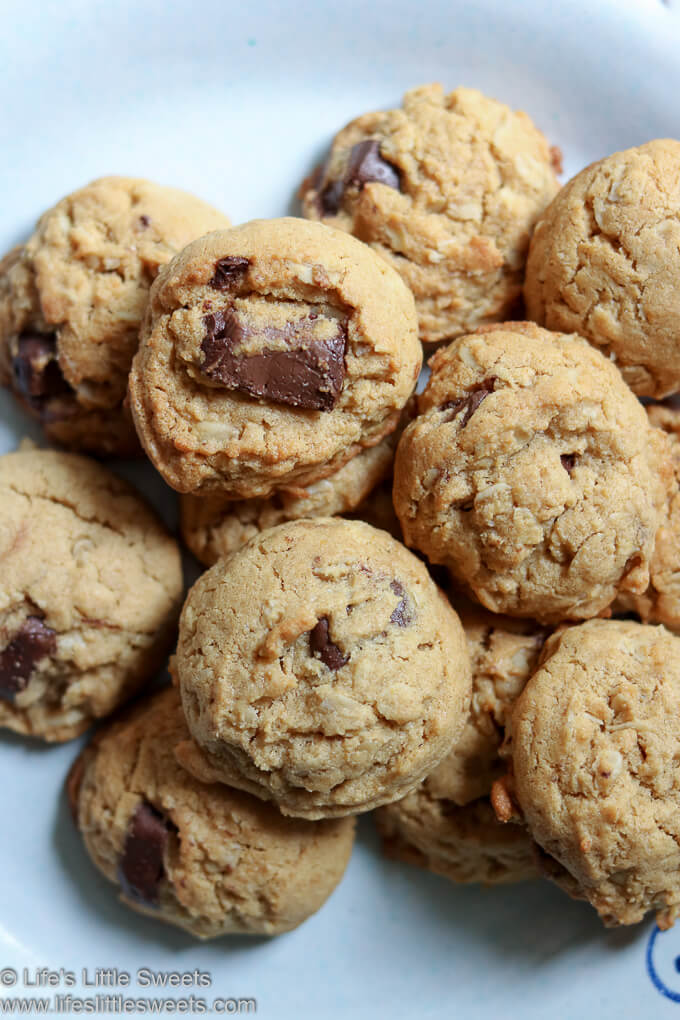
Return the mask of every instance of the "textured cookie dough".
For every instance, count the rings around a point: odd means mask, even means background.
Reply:
[[[304,214],[352,233],[369,244],[398,272],[415,295],[422,341],[434,342],[455,337],[487,322],[512,317],[521,293],[525,262],[532,227],[559,188],[554,171],[557,155],[524,112],[517,112],[475,90],[460,88],[446,96],[438,84],[407,91],[401,109],[371,113],[355,119],[335,137],[327,163],[300,189]]]
[[[551,333],[530,323],[505,323],[466,336],[437,352],[430,362],[431,378],[419,401],[420,416],[404,431],[395,458],[394,503],[408,545],[418,547],[432,562],[444,564],[489,610],[551,622],[592,617],[606,609],[620,591],[645,592],[656,531],[672,484],[673,472],[669,444],[663,434],[649,425],[644,409],[626,386],[615,366],[582,338]]]
[[[680,631],[680,407],[672,404],[652,404],[646,408],[650,424],[665,431],[670,440],[674,467],[674,484],[656,536],[654,551],[650,565],[650,585],[643,594],[623,593],[612,606],[613,612],[635,612],[645,623],[661,623],[675,631]]]
[[[23,406],[41,422],[49,438],[71,448],[106,455],[126,455],[140,452],[130,415],[122,405],[150,286],[160,267],[192,240],[209,231],[229,226],[228,218],[194,196],[144,180],[107,176],[69,195],[44,214],[26,245],[15,249],[0,262],[0,383],[11,387]]]
[[[315,819],[365,811],[403,796],[442,760],[463,730],[470,702],[470,664],[463,631],[457,616],[420,561],[388,535],[360,522],[334,518],[295,522],[273,528],[206,572],[192,589],[182,612],[177,653],[172,666],[194,742],[177,748],[178,759],[201,780],[225,782],[277,803],[282,813]]]
[[[469,717],[461,738],[443,762],[407,798],[379,809],[375,817],[388,854],[429,869],[455,881],[495,883],[519,880],[537,875],[532,838],[520,826],[503,826],[496,818],[489,800],[493,782],[507,770],[499,752],[513,706],[537,663],[547,632],[534,622],[497,616],[469,603],[454,602],[464,628],[472,665],[472,696]]]
[[[182,593],[182,573],[178,546],[152,511],[129,485],[91,460],[77,455],[44,450],[23,450],[0,458],[0,726],[50,741],[70,740],[133,694],[161,665],[173,637]]]
[[[663,928],[672,924],[680,907],[680,641],[664,629],[627,621],[596,620],[555,633],[546,643],[541,664],[515,705],[512,721],[515,792],[531,834],[539,844],[567,870],[607,925],[637,923],[649,910],[657,910],[657,921]]]
[[[615,360],[628,384],[637,394],[661,397],[680,390],[680,141],[659,139],[612,155],[584,169],[559,192],[538,223],[531,242],[524,292],[528,317],[552,329],[581,334]]]
[[[148,455],[168,483],[178,491],[197,494],[218,491],[233,499],[267,497],[280,488],[303,487],[330,475],[363,449],[375,445],[396,428],[402,410],[415,386],[422,362],[413,297],[396,274],[367,247],[345,233],[300,219],[256,220],[228,231],[218,231],[188,246],[157,278],[130,378],[130,402],[137,430]]]
[[[374,818],[383,842],[383,852],[389,857],[424,868],[458,883],[504,884],[538,877],[540,873],[535,858],[535,844],[525,829],[515,825],[505,825],[497,821],[488,798],[482,798],[462,806],[441,797],[429,797],[426,789],[420,787],[398,803],[379,808]]]
[[[391,475],[394,453],[392,436],[377,445],[361,452],[332,475],[304,488],[280,491],[265,499],[230,501],[218,494],[209,494],[202,496],[186,495],[180,496],[181,532],[185,543],[198,560],[208,566],[229,555],[261,532],[282,523],[303,518],[326,517],[344,514],[357,508],[381,480]]]
[[[341,879],[351,854],[355,821],[349,818],[315,823],[285,819],[273,807],[222,784],[205,785],[190,776],[176,761],[172,749],[188,735],[177,691],[168,688],[135,706],[122,720],[101,731],[75,762],[67,783],[73,815],[92,861],[106,877],[120,887],[122,901],[132,908],[185,929],[202,939],[233,933],[274,935],[296,927],[321,907]]]

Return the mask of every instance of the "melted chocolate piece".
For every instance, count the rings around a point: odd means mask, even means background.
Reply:
[[[309,642],[311,651],[318,654],[322,661],[330,670],[337,671],[349,661],[349,656],[344,656],[338,646],[334,644],[329,635],[329,623],[327,617],[322,617],[309,633]]]
[[[331,180],[320,193],[319,200],[322,215],[335,215],[339,211],[344,193],[344,183],[340,180]]]
[[[141,802],[131,819],[128,828],[122,858],[119,865],[118,876],[123,891],[129,898],[146,905],[158,905],[159,886],[164,874],[164,853],[168,842],[169,826],[167,821],[149,802]]]
[[[237,256],[226,256],[216,261],[214,269],[214,274],[209,283],[212,288],[218,290],[223,291],[231,289],[248,270],[250,263],[248,258]]]
[[[27,687],[36,664],[40,661],[56,652],[57,644],[55,631],[45,625],[40,617],[28,616],[12,640],[0,654],[0,699],[10,702],[14,701],[16,695]]]
[[[445,420],[449,421],[453,420],[463,409],[463,414],[460,423],[460,428],[463,429],[487,396],[494,391],[495,378],[490,378],[482,382],[479,387],[469,393],[464,397],[448,403],[442,407],[442,410],[450,412]]]
[[[576,454],[569,454],[567,455],[561,455],[560,460],[563,467],[570,476],[571,474],[576,462]]]
[[[27,332],[19,335],[17,353],[12,361],[13,387],[16,393],[45,421],[67,417],[75,411],[75,406],[67,401],[54,399],[74,394],[63,376],[57,359],[56,342],[56,335]]]
[[[374,139],[368,139],[355,145],[351,150],[344,181],[346,187],[351,185],[361,187],[370,182],[377,182],[400,191],[400,175],[398,170],[381,156],[379,142]]]
[[[400,627],[406,627],[412,624],[414,616],[407,594],[401,582],[395,579],[390,584],[391,591],[396,595],[402,598],[391,614],[390,618],[390,622]]]
[[[333,410],[342,389],[345,372],[346,324],[338,321],[338,333],[333,337],[323,340],[315,339],[313,328],[314,315],[288,324],[285,329],[269,327],[262,331],[265,340],[283,340],[291,345],[289,350],[262,349],[261,353],[250,355],[235,355],[233,349],[254,333],[232,311],[220,311],[204,316],[206,335],[202,345],[204,359],[202,370],[205,375],[226,388],[271,401],[301,408],[325,411]]]

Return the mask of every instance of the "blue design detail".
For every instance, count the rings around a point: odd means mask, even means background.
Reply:
[[[656,971],[653,958],[655,944],[658,936],[662,933],[656,924],[649,937],[646,954],[646,964],[649,977],[653,984],[659,992],[673,1002],[680,1003],[680,992],[674,991],[665,984]],[[675,957],[675,969],[680,973],[680,957]]]

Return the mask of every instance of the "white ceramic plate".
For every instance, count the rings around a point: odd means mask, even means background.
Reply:
[[[42,209],[93,177],[112,172],[144,176],[194,191],[240,220],[290,212],[298,180],[312,167],[335,130],[358,113],[397,103],[405,88],[433,80],[474,86],[527,111],[564,152],[567,176],[595,158],[658,136],[680,136],[680,10],[657,0],[566,2],[491,0],[314,0],[231,4],[224,0],[120,0],[104,5],[87,0],[3,0],[0,45],[0,140],[1,250],[23,238]],[[571,901],[546,882],[499,890],[465,888],[381,859],[370,821],[364,820],[346,879],[322,911],[296,932],[275,940],[226,939],[205,945],[119,906],[113,889],[94,872],[70,823],[60,787],[76,746],[47,749],[5,734],[0,738],[0,991],[4,996],[115,993],[136,997],[152,993],[136,983],[136,970],[209,972],[212,986],[160,992],[166,996],[255,998],[263,1018],[467,1017],[578,1018],[680,1017],[680,929],[656,936],[653,924],[605,933],[591,908]],[[0,394],[0,453],[36,429],[5,394]],[[65,974],[100,967],[131,973],[131,986],[68,987]],[[143,466],[133,472],[172,522],[175,497]],[[33,979],[39,967],[57,972],[57,986],[23,988],[23,967]]]

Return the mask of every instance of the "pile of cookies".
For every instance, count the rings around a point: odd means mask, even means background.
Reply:
[[[606,158],[559,188],[560,156],[527,117],[471,89],[426,86],[407,93],[400,109],[361,116],[337,134],[327,159],[300,187],[303,216],[237,225],[193,196],[139,180],[106,177],[67,197],[42,216],[31,238],[0,261],[0,378],[63,450],[22,447],[0,459],[0,725],[48,741],[68,741],[111,713],[76,760],[66,781],[73,817],[92,859],[129,905],[206,938],[234,932],[275,934],[293,928],[320,907],[340,881],[352,850],[355,816],[373,809],[387,854],[463,882],[505,882],[544,875],[593,904],[606,924],[633,924],[652,909],[666,926],[680,913],[680,483],[680,357],[680,142],[656,141]],[[180,498],[181,536],[206,569],[184,599],[179,545],[137,491],[87,455],[145,456]],[[122,707],[149,684],[172,650],[172,685]],[[426,345],[437,344],[423,391],[414,397]]]

